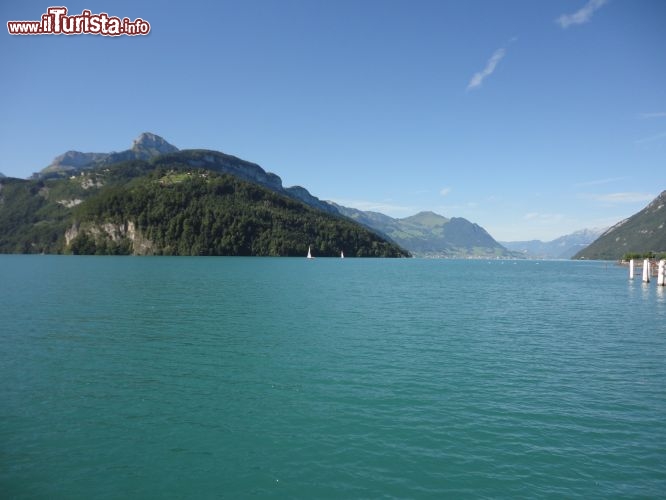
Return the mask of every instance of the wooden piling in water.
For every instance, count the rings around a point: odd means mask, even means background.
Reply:
[[[650,263],[649,259],[645,259],[643,263],[642,281],[645,283],[649,283],[650,279]]]

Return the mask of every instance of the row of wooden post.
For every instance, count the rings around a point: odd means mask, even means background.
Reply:
[[[657,282],[658,286],[666,286],[665,279],[666,264],[666,260],[663,259],[659,261],[658,268],[658,280]],[[645,259],[643,263],[642,272],[642,281],[649,284],[651,272],[651,265],[649,259]],[[634,259],[631,259],[629,265],[630,280],[634,278]]]

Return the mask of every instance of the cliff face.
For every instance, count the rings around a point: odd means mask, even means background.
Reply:
[[[272,190],[283,191],[282,181],[280,177],[275,174],[266,171],[257,164],[240,159],[234,156],[215,151],[207,150],[185,150],[178,153],[165,156],[156,161],[156,165],[167,165],[172,162],[185,162],[192,167],[213,170],[220,173],[226,173],[240,178],[266,187]]]
[[[96,245],[104,241],[108,247],[109,243],[114,246],[119,250],[125,250],[121,253],[128,253],[132,255],[153,255],[155,245],[140,232],[133,221],[126,221],[122,223],[95,223],[73,224],[65,233],[65,243],[67,248],[79,250],[76,243],[82,240],[95,243]]]

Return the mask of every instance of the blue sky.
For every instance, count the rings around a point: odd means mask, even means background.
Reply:
[[[64,151],[104,152],[126,150],[141,132],[152,131],[180,148],[209,148],[240,156],[280,175],[285,185],[302,185],[317,197],[402,218],[427,209],[449,217],[464,217],[485,227],[497,240],[550,239],[583,228],[608,226],[638,211],[666,187],[666,2],[659,0],[459,0],[258,0],[175,3],[115,0],[64,3],[72,15],[85,10],[150,22],[151,34],[137,37],[0,35],[0,152],[0,173],[23,178],[44,167]],[[52,2],[23,1],[0,5],[1,20],[39,20]]]

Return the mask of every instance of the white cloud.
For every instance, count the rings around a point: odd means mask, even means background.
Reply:
[[[471,79],[467,87],[468,91],[475,88],[479,87],[482,83],[486,77],[490,76],[495,70],[499,62],[503,59],[506,54],[506,48],[501,48],[496,50],[488,61],[484,69],[480,72],[475,73]]]
[[[591,18],[594,12],[607,3],[607,0],[590,0],[579,10],[572,14],[564,14],[555,20],[561,27],[565,29],[572,25],[587,23]]]
[[[593,200],[599,202],[614,204],[623,203],[629,203],[650,202],[655,198],[656,194],[633,192],[617,192],[619,193],[597,194],[591,194],[585,195],[585,197]]]
[[[410,206],[398,205],[387,202],[378,202],[366,200],[336,199],[332,201],[340,205],[364,211],[368,211],[379,212],[394,217],[409,215],[416,213],[418,210]]]
[[[451,192],[451,188],[447,187],[440,189],[440,195],[442,196],[446,196]]]
[[[562,214],[551,213],[529,212],[523,216],[524,221],[525,220],[533,221],[540,224],[551,224],[558,223],[562,221],[564,217]]]
[[[666,112],[651,112],[647,113],[642,113],[637,116],[642,119],[662,118],[666,118]]]

